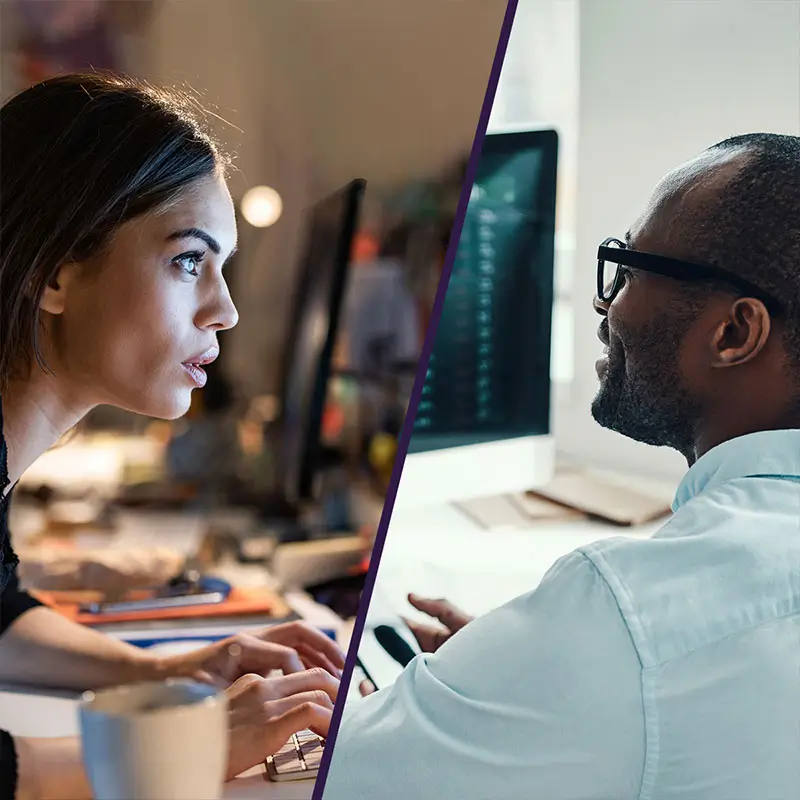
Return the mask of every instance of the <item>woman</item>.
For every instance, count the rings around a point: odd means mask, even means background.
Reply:
[[[175,676],[195,676],[219,680],[229,687],[231,738],[229,778],[258,763],[281,746],[294,731],[310,727],[325,736],[343,665],[342,652],[322,634],[296,622],[271,628],[256,636],[240,636],[191,654],[162,659],[69,622],[19,590],[7,524],[10,491],[24,470],[95,406],[108,403],[144,415],[173,419],[188,411],[192,391],[205,383],[203,367],[218,354],[217,334],[235,325],[238,319],[222,271],[236,247],[235,213],[225,177],[230,162],[202,125],[198,106],[188,97],[125,79],[92,74],[63,76],[40,83],[6,102],[0,113],[0,401],[0,680],[77,690]],[[0,797],[32,800],[91,797],[80,761],[77,739],[15,739],[0,733]],[[283,678],[260,678],[275,668],[284,671]]]

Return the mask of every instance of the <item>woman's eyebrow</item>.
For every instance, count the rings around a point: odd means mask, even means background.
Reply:
[[[196,238],[205,242],[216,256],[222,251],[220,245],[216,239],[201,228],[191,227],[173,232],[167,237],[167,241],[173,241],[186,238]]]

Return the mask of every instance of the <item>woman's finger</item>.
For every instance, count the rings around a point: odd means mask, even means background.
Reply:
[[[258,686],[264,683],[264,679],[260,676],[255,674],[245,674],[238,679],[224,691],[230,701],[238,697],[248,690],[252,690],[251,687]]]
[[[285,698],[305,692],[321,690],[335,702],[339,688],[339,680],[322,668],[315,668],[293,674],[270,679],[266,681],[271,699],[278,699]]]
[[[342,673],[342,669],[338,668],[326,655],[304,644],[300,644],[297,648],[298,654],[303,662],[309,666],[306,668],[318,667],[322,668],[336,677],[341,679]]]
[[[264,640],[277,642],[298,648],[308,648],[317,652],[326,658],[336,667],[343,669],[345,661],[345,655],[339,646],[327,635],[321,631],[303,622],[292,622],[266,630],[263,634]]]
[[[327,737],[331,721],[332,711],[312,703],[304,703],[288,711],[270,722],[271,730],[275,737],[287,741],[295,733],[305,729],[309,729],[323,738]]]
[[[305,667],[298,653],[292,648],[284,645],[271,642],[265,642],[255,637],[249,636],[243,636],[230,646],[229,650],[237,647],[236,658],[243,672],[256,673],[265,676],[272,671],[278,669],[287,675],[304,671]]]
[[[323,708],[333,710],[334,703],[328,695],[322,690],[315,690],[317,691],[305,692],[282,699],[269,702],[265,705],[270,718],[281,716],[295,707],[308,703],[312,703]]]

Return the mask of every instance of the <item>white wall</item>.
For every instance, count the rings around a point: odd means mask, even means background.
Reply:
[[[623,234],[640,212],[654,184],[668,170],[712,144],[731,135],[759,131],[800,134],[800,2],[793,0],[582,0],[580,11],[580,130],[578,147],[577,244],[574,294],[576,305],[575,344],[575,377],[568,401],[555,408],[554,424],[559,450],[584,460],[651,474],[678,475],[685,470],[685,462],[675,454],[639,445],[600,429],[591,419],[588,409],[597,387],[593,364],[602,349],[595,336],[599,319],[592,310],[597,246],[604,237]]]
[[[580,0],[521,0],[518,6],[488,129],[489,133],[524,129],[553,128],[558,132],[559,141],[554,298],[552,329],[551,376],[553,383],[553,402],[568,400],[574,373],[574,305],[572,295],[574,280],[576,216],[576,182],[579,121],[579,20]]]

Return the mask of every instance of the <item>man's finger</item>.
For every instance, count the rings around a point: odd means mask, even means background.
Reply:
[[[416,609],[437,619],[449,629],[454,632],[468,624],[473,619],[460,610],[456,608],[448,601],[444,599],[432,599],[420,597],[412,593],[408,595],[409,603]]]
[[[322,690],[315,690],[317,691],[305,692],[278,700],[272,701],[266,704],[270,717],[278,717],[296,707],[308,703],[312,703],[323,708],[333,710],[334,703],[328,695]]]
[[[434,652],[451,635],[451,631],[441,626],[433,626],[405,619],[404,621],[416,639],[422,652]]]
[[[446,630],[440,627],[418,622],[402,617],[403,621],[415,636],[434,637],[441,633],[446,633]]]
[[[289,675],[274,678],[270,680],[270,694],[276,699],[283,698],[309,691],[321,690],[335,702],[339,687],[339,680],[326,671],[320,668],[316,668]]]
[[[376,692],[377,690],[375,686],[372,682],[367,679],[363,679],[359,686],[360,695],[361,694],[363,698]]]

